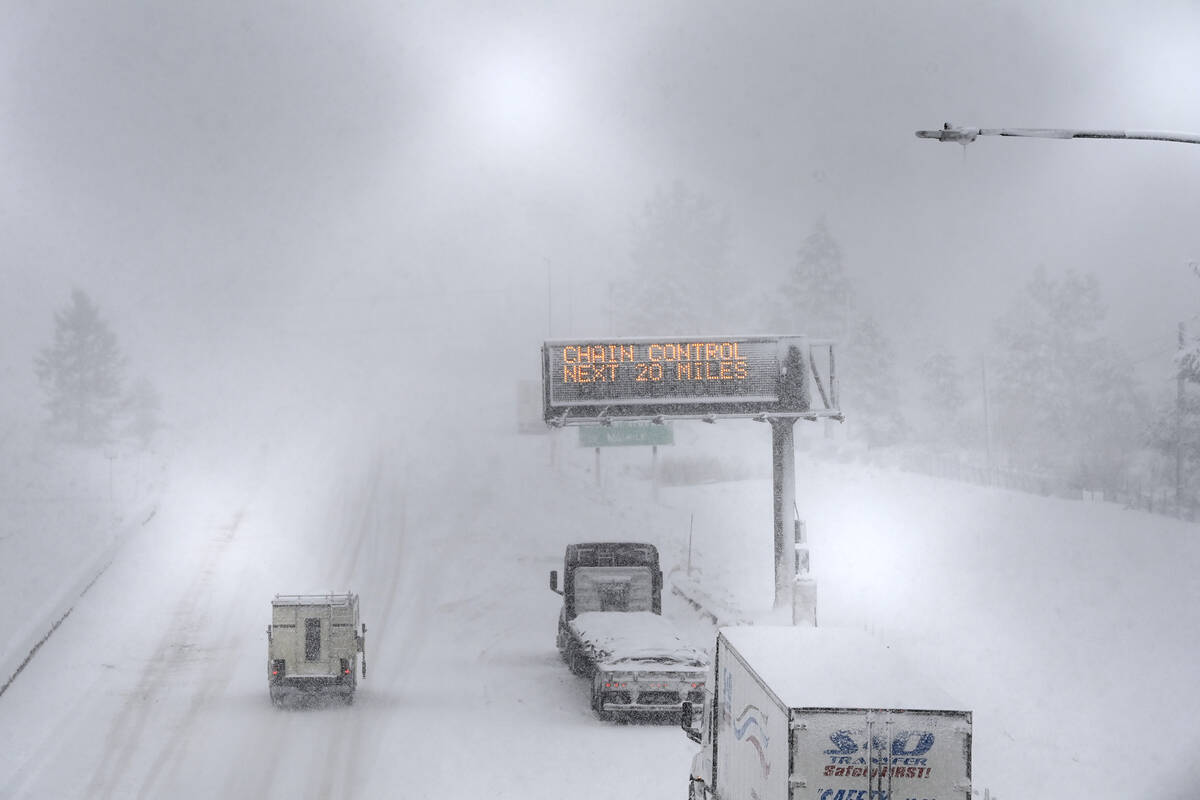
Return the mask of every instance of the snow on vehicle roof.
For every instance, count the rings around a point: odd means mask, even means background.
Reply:
[[[964,706],[935,685],[897,652],[861,631],[851,629],[765,626],[722,627],[720,633],[785,705],[794,708],[839,708],[933,710],[966,710]]]
[[[707,666],[709,659],[706,653],[691,646],[682,639],[671,622],[652,612],[600,612],[582,612],[571,622],[579,635],[595,649],[597,658],[610,665],[618,665],[626,661],[660,662],[664,659],[689,666]]]
[[[272,601],[273,605],[279,606],[292,605],[351,605],[358,598],[352,593],[337,594],[333,593],[325,594],[276,594]]]

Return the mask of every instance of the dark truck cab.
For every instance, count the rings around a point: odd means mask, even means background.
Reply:
[[[564,556],[563,585],[559,590],[557,570],[550,573],[550,588],[564,598],[555,641],[562,657],[574,672],[592,679],[591,706],[602,719],[643,715],[678,715],[685,700],[702,698],[708,656],[685,643],[674,626],[660,615],[663,580],[657,549],[653,545],[633,542],[594,542],[568,545]]]

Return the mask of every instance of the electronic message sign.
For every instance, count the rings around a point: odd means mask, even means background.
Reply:
[[[816,369],[811,344],[802,337],[755,336],[565,340],[547,341],[543,347],[544,418],[550,425],[593,423],[611,418],[641,418],[779,415],[795,416],[837,416],[841,413],[832,408],[822,385],[823,409],[812,409],[809,387]]]

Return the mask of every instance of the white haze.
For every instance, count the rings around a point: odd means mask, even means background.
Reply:
[[[153,378],[175,410],[231,384],[249,395],[274,391],[278,369],[313,377],[392,373],[392,360],[439,349],[448,337],[528,351],[547,331],[547,277],[555,335],[606,329],[608,283],[628,272],[629,226],[652,191],[680,179],[716,202],[734,224],[734,260],[746,282],[712,290],[739,295],[786,266],[817,218],[826,218],[867,307],[899,338],[974,346],[1038,263],[1100,274],[1113,336],[1139,351],[1172,344],[1175,323],[1195,314],[1191,191],[1196,179],[1196,148],[1158,143],[980,140],[968,150],[916,139],[912,132],[948,120],[969,125],[1200,129],[1194,102],[1200,69],[1188,37],[1200,20],[1189,4],[1004,6],[761,3],[747,9],[700,1],[602,7],[484,3],[297,7],[289,3],[158,5],[126,3],[11,5],[3,36],[0,137],[5,264],[3,376],[20,398],[33,391],[28,359],[49,336],[50,316],[75,285],[93,294],[137,368]]]
[[[118,336],[132,376],[145,374],[163,394],[164,448],[203,445],[206,468],[237,467],[212,490],[222,498],[272,452],[348,416],[367,443],[447,431],[410,469],[431,474],[506,469],[504,446],[486,450],[460,427],[509,429],[516,380],[537,378],[539,342],[546,337],[610,332],[609,285],[629,274],[630,229],[652,192],[680,180],[710,198],[730,219],[737,276],[711,291],[732,298],[759,297],[821,217],[828,222],[863,301],[904,353],[938,339],[970,354],[1037,265],[1097,273],[1109,312],[1108,333],[1147,361],[1134,365],[1153,388],[1166,385],[1177,323],[1196,316],[1195,186],[1200,185],[1200,147],[1159,143],[980,139],[967,149],[916,139],[913,131],[953,123],[991,127],[1082,127],[1200,131],[1200,12],[1193,3],[731,3],[709,0],[603,3],[500,3],[84,2],[4,0],[0,61],[0,446],[36,429],[43,411],[31,364],[74,286],[87,291]],[[429,480],[426,507],[472,508],[453,480]],[[250,636],[239,664],[258,670],[261,642]],[[15,479],[0,514],[28,508]],[[662,785],[682,792],[679,764],[662,765]],[[271,553],[273,531],[262,528],[248,554]],[[547,560],[513,580],[543,582]],[[257,627],[258,606],[230,612]],[[185,493],[200,515],[206,486]],[[685,760],[690,746],[673,741],[666,752]],[[536,664],[537,676],[561,675],[557,664]],[[561,548],[546,519],[540,540]],[[333,545],[309,530],[314,549]],[[582,530],[600,533],[597,512]],[[491,575],[498,603],[505,582]]]

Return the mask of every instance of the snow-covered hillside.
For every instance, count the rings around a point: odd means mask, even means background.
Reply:
[[[283,420],[250,436],[196,438],[174,457],[153,519],[131,531],[110,567],[0,700],[0,787],[15,797],[453,797],[591,798],[683,796],[693,745],[674,727],[601,724],[589,711],[585,681],[570,674],[553,649],[558,600],[545,581],[567,542],[593,538],[644,539],[659,545],[667,572],[686,571],[690,529],[692,573],[726,609],[753,619],[771,616],[770,479],[663,488],[656,494],[642,476],[651,456],[644,450],[605,451],[598,482],[593,451],[576,447],[574,432],[518,437],[510,415],[461,416],[454,426],[351,420],[303,425]],[[1190,678],[1191,631],[1200,629],[1199,538],[1195,527],[1106,505],[1073,503],[973,487],[800,454],[797,499],[809,529],[821,624],[864,628],[918,662],[975,713],[975,787],[999,797],[1192,797],[1200,738],[1192,721],[1200,693]],[[368,632],[368,674],[354,707],[291,712],[271,707],[265,685],[265,633],[273,592],[359,591]],[[672,455],[766,462],[770,451],[766,425],[679,426]],[[713,634],[673,595],[665,608],[701,639]],[[67,563],[39,562],[47,580],[72,578]]]

